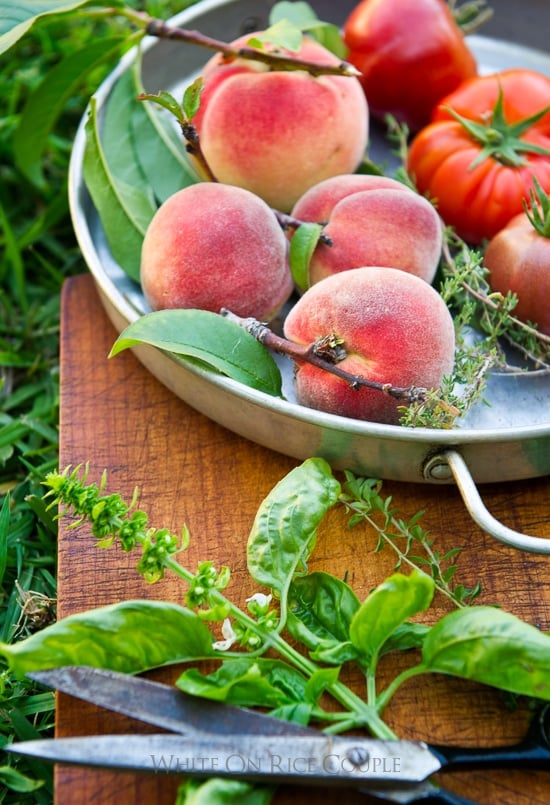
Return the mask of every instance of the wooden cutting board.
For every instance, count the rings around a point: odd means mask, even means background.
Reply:
[[[255,512],[272,487],[299,462],[260,447],[216,425],[178,399],[146,371],[130,351],[109,360],[107,355],[117,335],[104,312],[91,277],[84,275],[66,281],[62,299],[60,467],[90,462],[90,479],[98,482],[104,469],[108,471],[108,492],[120,492],[129,500],[136,484],[140,491],[140,507],[148,513],[151,525],[179,531],[185,522],[191,532],[191,544],[184,561],[191,567],[208,558],[233,570],[230,595],[238,604],[255,591],[246,571],[245,545]],[[457,576],[469,587],[480,580],[484,587],[479,603],[497,603],[544,630],[550,630],[549,558],[519,552],[496,543],[471,521],[455,487],[386,482],[384,488],[405,517],[424,509],[423,526],[429,529],[440,552],[463,545]],[[513,742],[521,737],[528,719],[524,706],[511,711],[498,691],[454,679],[434,676],[408,682],[400,690],[384,715],[400,737],[470,745]],[[86,525],[69,530],[70,519],[59,522],[59,617],[134,597],[182,602],[182,587],[170,576],[155,585],[147,585],[133,568],[138,558],[118,551],[97,549]],[[393,570],[394,556],[386,550],[375,554],[376,537],[363,528],[347,529],[343,511],[334,511],[323,525],[310,567],[347,577],[359,596],[364,596]],[[61,766],[56,769],[56,805],[97,802],[106,805],[152,802],[162,805],[174,802],[177,781],[164,777],[92,770]],[[550,773],[507,770],[448,774],[444,785],[485,805],[546,805],[550,800]],[[550,478],[487,486],[481,491],[492,513],[511,527],[550,538],[549,496]],[[150,730],[143,725],[60,695],[58,699],[57,732],[59,736]],[[287,787],[279,789],[275,803],[327,803],[326,792]],[[182,671],[178,665],[151,675],[157,679],[172,683]],[[333,797],[349,803],[368,803],[372,798],[347,792]],[[396,659],[392,655],[381,667],[382,682],[394,675]],[[429,617],[444,615],[446,604],[439,601]],[[362,694],[360,678],[347,680]]]

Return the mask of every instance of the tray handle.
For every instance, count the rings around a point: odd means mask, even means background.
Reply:
[[[492,515],[484,505],[468,467],[462,456],[457,451],[450,449],[430,458],[424,468],[424,475],[427,480],[445,480],[450,470],[462,497],[464,503],[472,519],[485,531],[499,541],[523,551],[541,554],[550,554],[550,539],[528,535],[514,530],[504,525]]]

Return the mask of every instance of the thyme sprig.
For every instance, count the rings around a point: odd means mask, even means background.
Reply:
[[[381,496],[382,480],[356,477],[352,472],[346,471],[346,479],[340,499],[350,513],[349,527],[353,527],[361,523],[367,523],[374,531],[377,536],[376,552],[380,552],[385,547],[391,548],[398,556],[393,570],[399,570],[403,565],[422,570],[431,575],[437,590],[451,601],[458,608],[468,606],[481,592],[481,586],[479,582],[471,589],[460,583],[453,584],[457,569],[456,559],[463,549],[458,546],[442,554],[434,548],[434,541],[420,523],[423,512],[417,512],[408,521],[402,518],[394,504],[391,496]]]

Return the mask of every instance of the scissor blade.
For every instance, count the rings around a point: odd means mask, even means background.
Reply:
[[[196,733],[235,734],[250,733],[268,735],[309,734],[316,731],[250,710],[188,695],[175,687],[117,672],[86,666],[66,666],[47,670],[29,673],[29,677],[45,685],[107,709],[180,734]]]
[[[230,777],[264,783],[295,783],[307,785],[332,785],[364,789],[376,793],[376,789],[408,788],[410,783],[420,783],[439,768],[440,764],[424,743],[406,741],[382,741],[374,739],[338,737],[318,733],[307,736],[265,736],[257,735],[209,736],[164,734],[158,735],[110,735],[28,741],[5,747],[14,752],[50,761],[144,772]]]

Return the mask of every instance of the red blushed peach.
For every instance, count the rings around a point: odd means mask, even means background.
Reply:
[[[162,204],[151,221],[143,242],[141,262],[141,282],[144,294],[153,310],[169,308],[195,308],[218,312],[223,306],[243,316],[252,316],[261,320],[270,320],[279,310],[290,295],[293,285],[287,259],[287,241],[272,210],[258,197],[246,190],[231,186],[206,182],[190,186],[177,192]]]
[[[453,369],[455,341],[453,320],[441,296],[428,284],[414,275],[389,267],[370,266],[353,269],[325,279],[308,289],[288,314],[284,327],[285,335],[291,341],[304,345],[312,344],[322,337],[332,335],[341,340],[347,356],[337,364],[341,369],[367,379],[400,387],[414,386],[437,390],[444,376],[450,374]],[[380,391],[366,388],[354,389],[344,380],[308,363],[301,363],[296,368],[295,385],[297,401],[305,406],[343,416],[389,424],[398,424],[400,402]]]
[[[490,241],[484,256],[484,265],[490,271],[488,279],[491,289],[506,294],[511,291],[518,296],[518,303],[511,313],[517,318],[537,324],[540,331],[550,336],[550,238],[539,234],[533,226],[526,215],[523,213],[516,216]]]
[[[199,135],[203,153],[210,168],[219,181],[243,187],[257,194],[273,207],[288,212],[299,197],[312,185],[331,176],[355,171],[366,150],[368,135],[368,109],[359,81],[353,77],[323,75],[316,78],[304,71],[276,71],[259,62],[241,59],[226,61],[217,53],[207,64],[202,72],[203,86],[199,111],[193,120]],[[338,65],[339,59],[314,40],[306,38],[297,54],[280,51],[319,64]],[[235,42],[246,45],[250,37],[246,35]]]
[[[367,265],[391,266],[415,275],[429,283],[433,281],[441,257],[443,229],[441,219],[432,204],[425,198],[399,182],[386,177],[352,175],[334,177],[320,183],[305,193],[293,208],[292,215],[300,221],[326,223],[324,232],[332,240],[332,247],[320,241],[312,257],[309,268],[309,285],[313,284],[324,278],[342,271]]]

